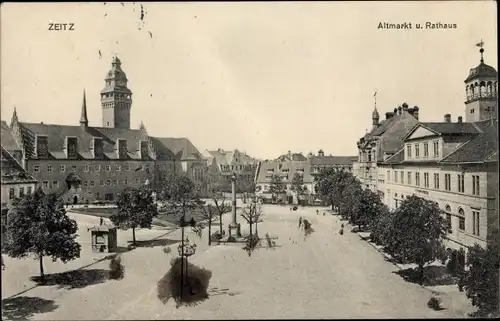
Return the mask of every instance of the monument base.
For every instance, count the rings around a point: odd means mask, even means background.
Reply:
[[[237,237],[241,237],[241,229],[240,224],[229,224],[228,233],[229,231],[229,236]]]

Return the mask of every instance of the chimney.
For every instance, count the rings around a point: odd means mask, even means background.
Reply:
[[[414,118],[417,118],[415,119],[419,120],[419,108],[418,106],[414,106],[413,110],[413,114]]]
[[[402,107],[403,111],[407,111],[408,109],[408,104],[407,103],[403,103]]]
[[[445,114],[444,117],[444,122],[446,123],[450,123],[451,121],[451,114]]]
[[[402,109],[403,109],[400,105],[398,108],[398,114],[401,115],[402,113]]]
[[[399,108],[394,108],[393,115],[393,116],[397,115],[398,109]]]
[[[463,120],[462,116],[459,116],[458,119],[458,123],[462,123],[463,121]]]
[[[393,113],[391,112],[386,112],[385,115],[386,116],[386,120],[392,117],[393,115]]]

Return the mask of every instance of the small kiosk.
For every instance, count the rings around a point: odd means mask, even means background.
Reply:
[[[117,227],[110,225],[99,225],[88,229],[91,233],[91,237],[92,251],[95,252],[105,252],[109,253],[116,252],[117,248]]]

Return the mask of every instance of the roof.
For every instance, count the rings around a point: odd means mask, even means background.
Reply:
[[[421,122],[420,125],[439,134],[445,135],[454,134],[452,135],[461,134],[476,134],[480,131],[471,123],[462,123],[440,122]]]
[[[469,75],[468,76],[465,81],[465,82],[469,82],[469,81],[477,78],[486,77],[497,77],[497,72],[493,67],[486,64],[482,61],[481,62],[477,67],[470,69]]]
[[[441,160],[440,163],[453,163],[451,164],[464,163],[494,161],[498,159],[497,153],[498,145],[498,120],[490,121],[490,126],[484,127],[484,131],[463,144]],[[484,123],[479,126],[484,126]]]
[[[384,153],[395,153],[399,150],[404,138],[408,132],[412,130],[418,122],[416,118],[406,111],[403,111],[401,115],[396,115],[387,120],[386,119],[387,124],[385,129],[379,135],[380,142],[377,153],[377,161],[383,161]]]
[[[393,155],[384,161],[383,164],[396,164],[400,163],[404,161],[404,149],[402,148]]]
[[[88,231],[107,232],[108,232],[111,230],[116,230],[116,227],[112,225],[108,225],[104,224],[102,225],[96,225],[90,228],[88,228]]]
[[[284,182],[291,182],[295,174],[295,173],[299,172],[298,169],[303,169],[303,177],[304,183],[308,183],[313,182],[313,178],[311,174],[311,165],[309,161],[292,161],[282,162],[275,160],[271,161],[267,161],[261,162],[256,177],[256,183],[269,183],[271,180],[270,176],[274,174],[279,174],[283,176],[286,176]],[[283,172],[283,170],[287,170],[288,169],[287,173]],[[274,172],[270,172],[271,169]]]
[[[186,138],[173,138],[149,137],[145,131],[134,129],[108,128],[106,127],[90,127],[48,124],[28,123],[20,123],[22,129],[27,155],[29,157],[33,155],[35,151],[35,139],[36,135],[44,135],[48,136],[48,149],[50,157],[56,159],[65,159],[64,146],[66,137],[76,137],[78,140],[78,153],[80,158],[87,159],[93,159],[91,147],[93,138],[102,138],[103,142],[103,150],[105,159],[117,159],[117,140],[122,139],[127,141],[127,154],[130,159],[140,159],[140,141],[150,141],[155,151],[157,160],[170,160],[175,159],[180,160],[201,159],[201,155],[194,145]]]
[[[354,162],[357,161],[358,157],[356,156],[311,156],[310,159],[311,165],[350,165]]]
[[[277,160],[284,162],[289,161],[305,161],[308,159],[301,153],[287,153],[289,154],[284,154],[278,157]]]
[[[218,165],[229,165],[233,164],[244,165],[251,165],[256,164],[257,161],[253,158],[244,153],[241,152],[236,149],[233,151],[226,151],[219,149],[220,150],[211,151],[207,150],[206,152],[213,158],[215,159]]]
[[[9,127],[5,121],[1,121],[1,146],[5,148],[8,151],[21,150],[21,148],[17,143]]]
[[[35,183],[36,181],[33,176],[26,172],[13,156],[1,145],[1,184],[28,183]]]
[[[202,155],[198,150],[191,142],[188,138],[173,138],[151,137],[151,139],[156,150],[157,159],[171,159],[171,154],[178,160],[199,160],[203,159]]]

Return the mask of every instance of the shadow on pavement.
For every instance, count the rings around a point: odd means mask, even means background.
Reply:
[[[63,287],[68,289],[83,288],[88,286],[106,282],[109,278],[109,271],[102,269],[91,269],[85,270],[76,270],[65,272],[45,275],[45,279],[43,283],[41,281],[40,276],[31,277],[31,280],[35,282],[41,286],[51,286],[56,285],[62,288]]]
[[[180,242],[180,240],[164,239],[152,239],[154,240],[140,241],[136,241],[135,243],[135,247],[163,247],[178,243]],[[130,245],[131,244],[133,242],[129,241]]]
[[[2,320],[26,320],[34,316],[35,314],[46,313],[53,311],[59,307],[57,306],[53,300],[48,300],[37,297],[20,296],[2,300]]]
[[[456,284],[455,279],[446,272],[446,267],[440,266],[425,266],[424,269],[424,279],[423,286],[434,286],[449,285]],[[400,275],[402,278],[411,283],[419,283],[419,272],[417,268],[410,268],[394,272],[393,273]]]
[[[229,290],[231,289],[226,288],[222,289],[216,288],[218,287],[213,287],[208,291],[209,296],[226,295],[231,296],[235,296],[241,294],[241,292],[233,292]]]

